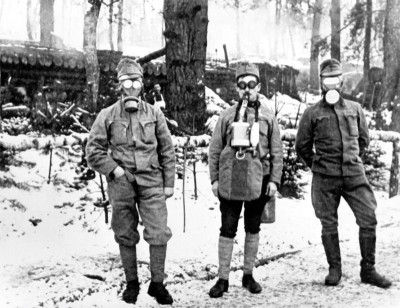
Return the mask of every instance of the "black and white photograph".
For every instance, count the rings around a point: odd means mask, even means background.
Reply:
[[[237,308],[297,308],[400,307],[400,0],[6,0],[0,0],[0,308],[122,308],[126,307]]]

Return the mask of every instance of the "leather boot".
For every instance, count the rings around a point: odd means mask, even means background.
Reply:
[[[255,281],[255,280],[251,274],[244,274],[242,280],[242,286],[247,289],[250,293],[255,294],[257,294],[261,292],[262,290],[262,288],[259,283]]]
[[[122,295],[122,299],[127,303],[131,303],[134,304],[136,303],[139,292],[140,289],[138,280],[133,280],[135,281],[128,281],[126,288],[123,293]]]
[[[330,286],[334,286],[338,285],[342,275],[341,264],[341,258],[339,240],[338,233],[334,234],[322,235],[322,241],[325,251],[327,259],[329,266],[329,273],[325,279],[325,285]]]
[[[383,276],[376,272],[375,265],[376,236],[372,236],[370,235],[366,236],[360,233],[359,240],[362,259],[360,264],[361,266],[361,273],[360,271],[361,282],[373,285],[382,288],[389,288],[392,283],[387,279]]]
[[[252,274],[255,263],[256,257],[258,252],[259,242],[259,234],[252,234],[247,232],[245,237],[244,252],[244,262],[243,271],[242,286],[252,293],[255,294],[260,293],[262,289],[259,283],[256,282],[253,277]]]
[[[166,257],[167,245],[150,245],[150,262],[151,282],[149,286],[148,293],[150,296],[155,297],[159,304],[173,304],[173,299],[163,284],[164,277],[165,271],[165,261]]]
[[[168,305],[173,303],[173,299],[165,287],[162,282],[157,282],[151,281],[150,286],[149,284],[148,294],[156,299],[159,304],[164,305]]]
[[[221,236],[219,238],[218,250],[219,266],[219,279],[215,285],[211,288],[209,292],[209,296],[213,298],[217,298],[222,296],[224,292],[227,292],[229,285],[228,278],[229,280],[230,267],[234,243],[234,239]]]
[[[229,286],[229,281],[224,279],[218,279],[218,280],[215,285],[211,288],[209,292],[209,296],[212,298],[218,298],[222,296],[224,292],[225,292],[228,290]]]

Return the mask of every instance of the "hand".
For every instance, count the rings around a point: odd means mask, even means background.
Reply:
[[[275,194],[277,190],[277,186],[274,182],[270,182],[267,184],[266,195],[267,195],[271,197],[273,197]]]
[[[218,190],[219,184],[218,180],[216,181],[212,184],[212,191],[216,198],[217,196],[218,198]]]
[[[124,169],[119,166],[113,170],[113,175],[114,173],[115,178],[118,178],[124,175],[125,173]]]
[[[166,198],[168,198],[172,197],[172,196],[174,193],[174,188],[172,187],[164,187],[164,193]]]

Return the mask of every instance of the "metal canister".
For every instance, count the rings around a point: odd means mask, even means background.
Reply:
[[[245,122],[235,122],[233,123],[232,124],[232,134],[231,147],[249,147],[250,145],[249,132],[249,123]]]

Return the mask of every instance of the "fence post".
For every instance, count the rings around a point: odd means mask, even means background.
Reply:
[[[393,142],[393,151],[391,168],[390,172],[389,193],[389,198],[393,197],[397,195],[400,195],[399,186],[399,180],[400,174],[399,170],[400,158],[400,140],[398,139],[394,141]]]

